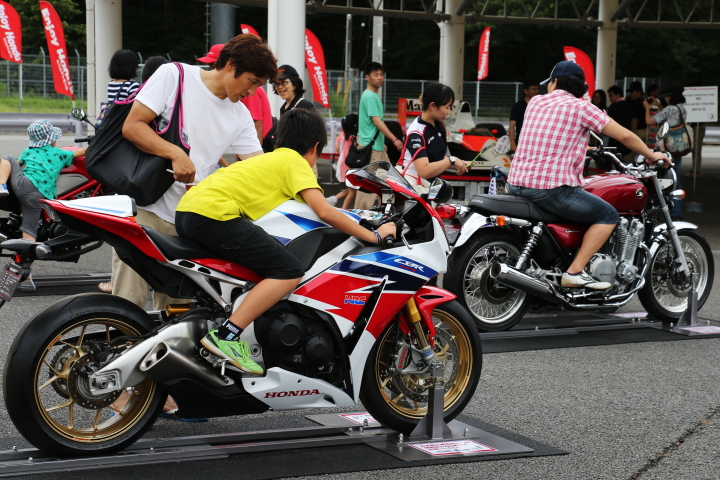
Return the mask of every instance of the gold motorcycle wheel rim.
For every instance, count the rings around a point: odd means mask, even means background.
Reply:
[[[447,312],[435,310],[433,314],[433,323],[437,333],[434,351],[437,357],[446,364],[444,410],[451,408],[462,396],[472,376],[474,360],[469,336],[459,320]],[[431,379],[415,375],[391,375],[388,371],[390,360],[389,349],[395,344],[397,323],[395,327],[386,329],[380,341],[381,343],[374,361],[376,384],[384,400],[394,411],[407,418],[420,419],[427,414],[427,400],[423,401],[421,397],[427,397]],[[405,384],[404,390],[399,381]]]
[[[36,406],[43,420],[56,433],[69,440],[85,443],[97,443],[107,441],[122,435],[138,423],[150,406],[156,390],[156,383],[147,379],[127,391],[123,390],[113,395],[114,398],[125,392],[122,396],[128,400],[122,405],[114,404],[100,408],[90,408],[80,405],[70,391],[76,388],[88,393],[87,382],[77,374],[77,368],[91,358],[88,352],[91,347],[88,343],[89,339],[108,341],[119,336],[141,336],[140,332],[120,320],[104,318],[97,318],[87,320],[72,326],[55,336],[45,348],[35,368],[34,383]],[[104,398],[94,398],[87,401],[98,404],[107,403],[111,397]],[[88,399],[82,398],[83,403]]]

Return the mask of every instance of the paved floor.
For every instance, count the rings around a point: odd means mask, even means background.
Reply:
[[[568,455],[406,469],[402,471],[373,471],[325,476],[329,479],[436,478],[553,479],[716,479],[720,476],[720,338],[673,342],[644,343],[491,354],[485,355],[483,375],[476,395],[463,413],[567,451]],[[720,251],[720,215],[716,207],[720,169],[720,147],[706,147],[701,178],[697,179],[697,201],[705,204],[703,213],[685,213],[685,220],[699,224],[715,251]],[[57,298],[53,297],[15,298],[1,310],[0,358],[4,358],[10,343],[25,321]],[[78,264],[38,263],[37,273],[108,272],[110,267],[108,248],[103,248],[84,257]],[[227,431],[241,419],[215,419],[206,424],[190,425],[164,420],[158,422],[150,434],[170,436]],[[0,450],[22,443],[4,409],[0,407]],[[720,295],[716,286],[700,316],[720,322]],[[203,475],[203,462],[183,463],[184,477],[199,478]],[[254,416],[274,426],[284,418],[283,412]],[[121,469],[102,471],[102,478],[128,478]],[[639,303],[633,302],[621,310],[627,312],[642,310]],[[72,478],[91,478],[90,474],[72,473]],[[692,200],[692,183],[683,178]],[[64,474],[45,478],[70,478]]]

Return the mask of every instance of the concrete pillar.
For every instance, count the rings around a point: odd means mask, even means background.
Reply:
[[[306,7],[305,0],[268,0],[268,43],[278,60],[278,65],[289,64],[297,70],[301,78],[305,78],[305,23]],[[268,96],[270,100],[271,109],[274,116],[278,116],[280,107],[284,101],[271,92]],[[310,85],[305,85],[306,90],[312,89]],[[282,10],[280,6],[282,2]]]
[[[456,8],[462,3],[462,0],[445,0],[445,13],[451,15],[450,21],[440,23],[440,62],[439,81],[451,87],[455,93],[456,99],[461,100],[463,96],[464,39],[465,29],[465,15],[455,15]]]
[[[88,96],[93,87],[95,94],[94,105],[88,107],[95,115],[99,107],[99,102],[107,102],[107,86],[111,79],[108,70],[112,56],[118,50],[122,48],[122,0],[94,0],[94,31],[95,61],[95,73],[94,86],[88,84]],[[88,42],[88,51],[93,47]]]
[[[383,17],[374,16],[373,19],[372,50],[371,59],[382,64],[383,62],[383,43],[384,21]],[[383,9],[384,0],[374,0],[378,3],[377,8]]]
[[[94,47],[95,43],[95,28],[94,24],[95,20],[95,0],[86,0],[86,58],[87,62],[86,77],[86,91],[87,107],[86,112],[89,117],[95,117],[96,113],[95,76],[96,78],[95,70],[96,66],[95,59],[95,51]]]
[[[222,3],[212,3],[210,9],[210,44],[213,45],[222,43],[226,43],[235,36],[235,5]]]
[[[616,10],[618,6],[618,0],[600,0],[599,9],[599,20],[603,21],[603,26],[598,28],[596,63],[596,84],[594,88],[606,90],[615,83],[616,65],[617,37],[617,22],[610,22],[611,13]]]

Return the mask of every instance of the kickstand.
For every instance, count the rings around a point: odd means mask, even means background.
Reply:
[[[450,428],[444,421],[444,402],[445,388],[444,383],[445,363],[433,363],[431,366],[431,373],[434,380],[429,392],[428,409],[427,414],[422,419],[409,436],[410,440],[434,440],[452,437],[452,432]]]
[[[698,299],[697,282],[699,275],[698,273],[691,273],[691,277],[692,287],[688,297],[688,302],[686,310],[679,319],[677,323],[678,326],[685,325],[690,326],[694,326],[698,325]]]

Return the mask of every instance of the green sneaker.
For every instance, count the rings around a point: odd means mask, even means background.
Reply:
[[[212,353],[218,357],[229,360],[229,363],[246,373],[256,375],[262,375],[264,372],[261,366],[260,366],[250,358],[251,354],[247,342],[240,340],[232,340],[228,341],[217,338],[217,330],[212,330],[201,340],[201,344]]]

